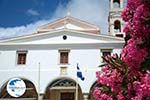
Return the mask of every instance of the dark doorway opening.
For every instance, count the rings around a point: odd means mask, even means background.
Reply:
[[[65,93],[61,93],[61,100],[74,100],[74,93],[68,92],[63,92]]]

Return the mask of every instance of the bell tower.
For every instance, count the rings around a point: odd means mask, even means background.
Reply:
[[[121,13],[124,7],[125,7],[126,1],[127,0],[109,0],[109,14],[108,18],[109,28],[109,34],[114,36],[121,37],[125,37],[125,33],[124,35],[123,31],[124,22],[121,17]]]

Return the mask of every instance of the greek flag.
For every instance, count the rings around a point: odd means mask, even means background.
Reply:
[[[82,72],[79,67],[79,64],[77,62],[77,78],[80,78],[83,82],[85,78],[84,76],[83,78]]]

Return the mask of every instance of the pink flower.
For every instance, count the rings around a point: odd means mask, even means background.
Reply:
[[[144,74],[145,75],[141,77],[141,81],[135,81],[134,80],[133,85],[136,95],[134,98],[139,98],[145,97],[148,99],[146,100],[150,100],[147,98],[150,98],[150,80],[149,82],[150,78],[150,72],[148,72]],[[138,99],[136,100],[140,100],[142,99]],[[132,99],[134,100],[136,99]]]
[[[128,40],[127,43],[122,50],[121,55],[121,59],[116,59],[117,56],[114,55],[113,57],[109,56],[105,58],[108,63],[108,65],[103,67],[100,71],[96,73],[97,81],[99,83],[103,86],[105,86],[109,88],[104,91],[103,87],[98,88],[97,87],[93,93],[94,97],[95,96],[96,100],[142,100],[147,99],[145,100],[150,100],[150,74],[149,69],[147,72],[140,69],[142,67],[140,63],[145,63],[145,58],[150,57],[150,6],[150,1],[148,0],[128,0],[127,6],[122,13],[122,17],[125,22],[126,20],[126,26],[125,24],[124,32],[129,35],[131,39]]]
[[[129,21],[133,16],[133,12],[131,12],[129,8],[125,8],[122,12],[121,15],[124,21]]]
[[[114,99],[110,96],[102,92],[100,89],[96,88],[95,89],[93,92],[93,94],[96,100],[112,100]]]
[[[120,92],[117,96],[117,100],[126,100],[126,99]]]
[[[144,37],[142,38],[146,37],[144,38],[149,37],[150,37],[150,24],[146,22],[150,21],[150,8],[147,7],[147,5],[143,4],[141,5],[137,8],[135,13],[134,14],[133,21],[133,25],[134,25],[133,29],[136,30],[137,35],[136,33],[135,36],[140,37]]]
[[[123,10],[122,15],[121,15],[124,21],[128,21],[132,19],[133,18],[133,14],[134,14],[137,7],[141,4],[142,4],[142,1],[140,0],[128,0],[127,7]]]
[[[145,58],[148,54],[147,50],[148,49],[144,48],[143,49],[138,47],[137,45],[142,43],[142,40],[138,38],[139,39],[133,39],[133,38],[129,40],[126,46],[122,49],[122,54],[121,52],[122,58],[122,59],[125,63],[129,64],[127,65],[133,69],[139,69],[139,68],[141,64],[144,60]]]
[[[97,79],[99,80],[97,80],[100,84],[104,85],[109,86],[111,87],[111,91],[116,92],[120,92],[121,90],[121,83],[123,78],[122,77],[120,73],[115,69],[113,69],[111,70],[106,67],[104,67],[103,66],[102,71],[96,73]]]

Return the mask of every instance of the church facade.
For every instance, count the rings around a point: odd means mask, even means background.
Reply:
[[[100,70],[99,66],[105,63],[101,57],[108,55],[112,55],[116,53],[119,55],[124,44],[124,34],[122,30],[123,23],[118,14],[111,10],[115,8],[113,6],[109,13],[109,35],[105,35],[101,34],[99,27],[89,23],[73,17],[69,16],[59,19],[55,21],[42,26],[37,29],[37,32],[32,34],[3,40],[0,41],[0,96],[0,100],[5,99],[9,100],[10,98],[16,100],[16,99],[21,100],[94,100],[92,93],[93,89],[97,86],[96,79],[96,71]],[[119,0],[110,0],[110,5],[112,6],[116,5],[120,12],[122,8],[122,2]]]

